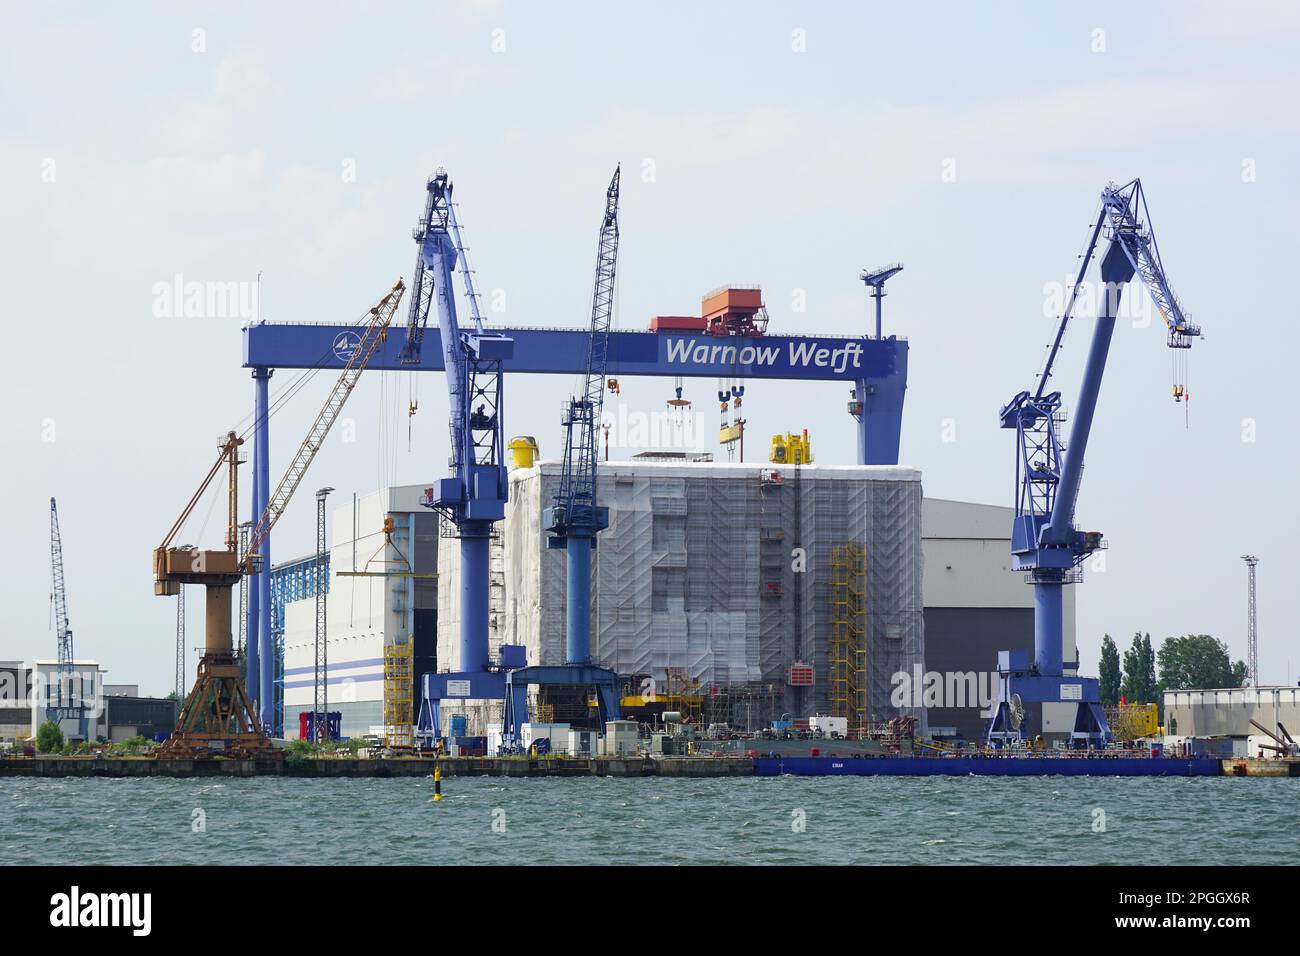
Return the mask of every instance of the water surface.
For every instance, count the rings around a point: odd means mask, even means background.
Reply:
[[[1300,837],[1291,823],[1300,804],[1300,780],[1207,778],[783,778],[744,779],[560,779],[450,778],[443,781],[444,801],[434,804],[432,779],[65,779],[9,778],[0,780],[0,864],[573,864],[614,863],[659,865],[806,864],[1290,864],[1296,860]]]

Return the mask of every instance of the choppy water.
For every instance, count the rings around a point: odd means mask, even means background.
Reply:
[[[1300,798],[1300,780],[1201,778],[1106,779],[1076,778],[785,778],[773,779],[566,779],[449,778],[443,781],[444,801],[432,803],[432,779],[346,780],[0,779],[0,863],[93,864],[577,864],[608,863],[647,864],[1288,864],[1296,862],[1300,841],[1292,824]],[[1095,832],[1098,810],[1104,812],[1105,832]]]

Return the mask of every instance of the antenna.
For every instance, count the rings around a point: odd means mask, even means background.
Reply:
[[[884,286],[886,282],[904,268],[900,262],[885,267],[873,270],[864,270],[860,275],[861,280],[872,289],[872,296],[875,300],[876,306],[876,340],[882,339],[882,307],[881,298],[885,295]]]

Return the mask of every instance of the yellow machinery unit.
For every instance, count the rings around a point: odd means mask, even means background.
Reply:
[[[787,433],[784,437],[780,434],[772,436],[769,460],[776,464],[789,464],[800,465],[813,463],[810,440],[807,429],[803,429],[802,434]]]
[[[1104,708],[1115,740],[1128,741],[1160,735],[1158,709],[1156,703],[1134,703],[1123,702],[1116,708]]]
[[[539,454],[539,447],[534,436],[519,436],[510,441],[508,447],[511,454],[511,463],[514,468],[529,468],[533,467]]]

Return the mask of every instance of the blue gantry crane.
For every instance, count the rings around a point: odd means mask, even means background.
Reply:
[[[462,332],[456,323],[449,272],[459,265],[477,317],[478,303],[473,274],[466,269],[449,182],[442,171],[427,183],[425,214],[413,232],[419,248],[407,333],[381,342],[369,366],[373,370],[446,373],[451,400],[453,477],[429,492],[427,503],[456,502],[445,510],[464,548],[476,549],[478,569],[487,569],[487,530],[470,523],[488,512],[488,488],[504,510],[506,483],[501,467],[499,407],[502,374],[587,375],[590,328],[500,327],[492,338],[476,317],[473,331]],[[610,328],[605,336],[605,367],[609,377],[724,378],[851,383],[859,399],[851,405],[861,464],[897,464],[909,353],[907,339],[896,337],[765,334],[721,338],[698,331]],[[269,379],[275,369],[343,368],[356,337],[353,327],[326,323],[270,323],[250,323],[244,330],[243,365],[253,371],[255,390],[254,488],[269,489]],[[450,674],[428,674],[421,678],[424,702],[454,697],[478,700],[501,699],[506,668],[523,666],[522,647],[502,646],[499,659],[475,670],[488,657],[486,611],[461,615],[463,661],[481,662]],[[248,618],[249,695],[258,698],[256,655],[270,668],[275,654],[268,581],[265,601],[260,599],[261,587],[250,588]],[[465,577],[462,598],[480,609],[487,607],[487,570]],[[496,422],[496,429],[472,434],[468,417],[476,412],[474,394],[487,396],[479,422]],[[417,737],[428,741],[433,725],[423,703]],[[265,511],[268,494],[255,494],[254,521]],[[497,457],[465,454],[461,449],[471,444],[478,451],[492,450]],[[270,537],[262,540],[263,566],[269,567]],[[427,325],[436,296],[439,323]],[[477,543],[463,536],[471,532],[481,534]]]
[[[990,744],[1023,738],[1025,703],[1065,702],[1077,705],[1071,740],[1086,744],[1101,744],[1109,739],[1109,729],[1101,709],[1097,679],[1064,675],[1063,659],[1063,586],[1080,581],[1082,561],[1105,545],[1101,533],[1075,528],[1075,507],[1098,396],[1123,290],[1136,273],[1167,325],[1167,345],[1176,352],[1173,398],[1185,402],[1188,396],[1178,360],[1201,333],[1187,318],[1167,280],[1140,179],[1121,186],[1110,184],[1101,193],[1101,207],[1035,390],[1019,392],[1000,412],[1001,427],[1017,431],[1016,500],[1011,538],[1012,570],[1026,572],[1035,594],[1035,640],[1032,660],[1027,650],[999,652],[1000,698],[988,732]],[[1060,391],[1048,390],[1059,351],[1094,255],[1103,238],[1107,243],[1101,259],[1097,317],[1067,445],[1061,445],[1059,430],[1064,421]]]
[[[73,635],[68,618],[65,579],[60,530],[56,499],[51,496],[50,503],[52,582],[51,598],[53,606],[57,646],[56,686],[48,690],[47,697],[47,718],[62,726],[63,721],[68,719],[77,720],[80,739],[87,740],[87,713],[84,700],[74,698],[72,691],[74,684],[74,660]]]

